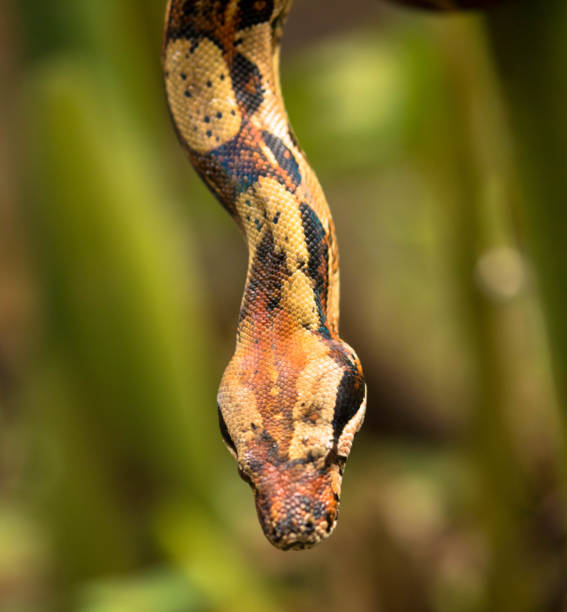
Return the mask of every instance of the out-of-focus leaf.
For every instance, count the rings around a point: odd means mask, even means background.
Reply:
[[[197,585],[215,610],[235,612],[270,612],[280,609],[264,578],[245,562],[245,557],[223,533],[217,529],[209,517],[201,508],[172,505],[163,509],[158,518],[156,527],[161,544],[168,553],[184,571],[192,583]]]
[[[170,570],[156,570],[130,578],[101,581],[85,587],[79,599],[77,612],[181,612],[205,611],[211,609],[204,598],[186,576]]]
[[[199,280],[193,271],[189,235],[178,228],[166,187],[149,164],[142,139],[128,132],[129,123],[119,121],[120,108],[106,114],[96,83],[90,78],[87,64],[56,63],[39,74],[32,89],[34,174],[32,198],[37,251],[46,285],[47,340],[44,357],[46,364],[56,358],[72,385],[73,402],[59,411],[59,430],[51,429],[53,439],[60,439],[61,446],[53,448],[69,478],[59,494],[59,501],[71,511],[60,516],[80,529],[86,538],[93,538],[90,548],[94,553],[99,533],[89,531],[80,507],[91,495],[86,474],[93,468],[106,483],[104,494],[116,515],[123,500],[141,495],[147,502],[165,486],[203,500],[210,494],[209,479],[213,477],[217,431],[214,394],[207,371],[206,314],[200,306]],[[113,460],[141,467],[142,482],[131,482],[128,472],[112,471]],[[73,457],[82,452],[73,441],[80,440],[92,466],[72,472]],[[49,388],[34,394],[37,405],[50,406]],[[80,494],[74,508],[64,501]],[[51,419],[47,412],[40,419]]]

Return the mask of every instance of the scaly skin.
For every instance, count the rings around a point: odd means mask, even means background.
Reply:
[[[163,57],[167,96],[179,139],[199,175],[243,230],[249,248],[249,265],[240,314],[235,352],[223,376],[218,394],[219,420],[225,442],[238,463],[239,472],[254,490],[258,514],[265,536],[280,549],[306,549],[328,536],[335,526],[338,514],[342,473],[355,434],[363,422],[366,403],[366,390],[361,365],[354,351],[338,335],[339,299],[338,255],[333,223],[325,196],[291,130],[281,96],[278,71],[280,38],[291,0],[170,0],[167,10]],[[449,2],[410,0],[415,4],[449,8]]]

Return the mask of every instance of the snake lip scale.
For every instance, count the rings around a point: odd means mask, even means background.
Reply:
[[[221,433],[228,448],[237,461],[239,474],[253,489],[260,523],[270,543],[283,550],[308,548],[327,537],[335,527],[338,516],[343,469],[355,435],[363,421],[366,405],[366,387],[360,362],[352,348],[339,338],[339,268],[334,226],[324,193],[289,125],[279,84],[279,51],[283,28],[292,0],[168,0],[162,58],[167,98],[178,138],[198,174],[243,231],[250,252],[247,277],[239,315],[235,352],[223,375],[217,397]],[[405,0],[417,4],[448,8],[449,2],[441,0]]]

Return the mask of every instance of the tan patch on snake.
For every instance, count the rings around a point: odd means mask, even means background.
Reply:
[[[166,50],[165,64],[167,96],[170,101],[173,117],[182,137],[192,149],[199,153],[204,153],[233,139],[237,134],[241,125],[241,119],[228,70],[221,51],[212,41],[203,38],[192,52],[192,42],[183,38],[169,44]]]
[[[266,212],[266,217],[270,223],[277,252],[286,252],[288,256],[287,264],[290,272],[294,272],[308,261],[309,255],[302,227],[301,214],[297,204],[297,198],[277,181],[266,177],[260,177],[255,188],[256,195],[262,202]]]
[[[317,309],[313,299],[313,287],[312,280],[306,276],[303,272],[297,271],[283,284],[282,291],[282,306],[290,312],[297,322],[306,327],[316,330],[319,326],[319,317]]]
[[[297,387],[299,400],[294,407],[293,416],[295,423],[294,433],[289,450],[289,456],[291,460],[305,458],[308,452],[313,456],[323,456],[331,450],[332,434],[333,430],[332,425],[337,389],[343,375],[343,371],[338,364],[329,361],[325,353],[321,357],[312,359],[308,362],[298,378]]]
[[[248,381],[241,382],[242,372],[246,372],[246,368],[242,368],[240,372],[236,369],[232,371],[226,370],[218,395],[218,402],[222,407],[224,417],[231,425],[231,432],[235,440],[239,443],[237,447],[252,442],[256,436],[255,431],[263,428],[263,418],[257,407],[257,401],[255,391]]]
[[[263,231],[267,226],[264,215],[265,209],[262,199],[257,195],[256,188],[252,187],[247,191],[241,194],[236,201],[236,206],[239,217],[249,245],[257,245],[261,239]],[[254,257],[251,253],[250,262]]]

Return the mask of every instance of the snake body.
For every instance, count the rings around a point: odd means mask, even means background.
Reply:
[[[306,549],[328,536],[336,526],[343,470],[354,438],[363,421],[366,404],[366,388],[360,362],[354,350],[339,337],[339,268],[334,226],[324,193],[289,125],[280,89],[278,71],[280,40],[291,0],[169,0],[166,17],[163,58],[167,98],[181,144],[199,175],[241,228],[249,248],[249,266],[239,317],[235,352],[224,373],[218,393],[218,409],[221,432],[227,447],[237,460],[240,475],[252,486],[262,530],[273,545],[281,549]],[[410,0],[415,4],[448,9],[444,0]]]

